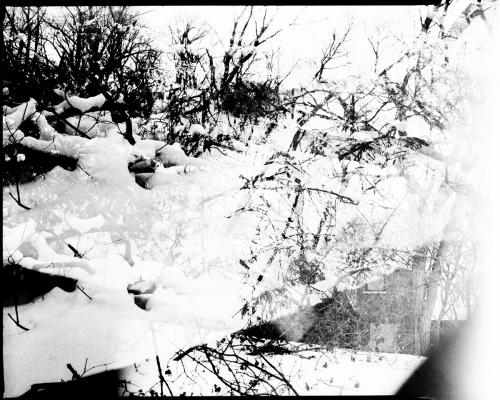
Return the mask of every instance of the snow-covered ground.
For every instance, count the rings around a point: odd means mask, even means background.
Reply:
[[[196,303],[187,297],[182,300],[186,308],[182,313],[170,313],[165,309],[147,312],[135,306],[131,297],[123,290],[99,290],[83,284],[84,291],[93,299],[88,298],[79,290],[69,293],[57,288],[33,303],[18,307],[23,324],[31,331],[24,331],[14,325],[6,315],[13,312],[12,307],[4,308],[4,362],[6,397],[18,396],[28,390],[32,384],[72,379],[72,373],[67,367],[68,363],[80,374],[88,375],[114,368],[126,368],[122,378],[128,382],[127,388],[130,393],[160,391],[156,359],[157,354],[162,362],[162,369],[170,371],[164,376],[174,394],[191,393],[195,395],[228,394],[227,388],[214,392],[214,387],[222,385],[216,376],[203,370],[193,361],[186,357],[183,362],[169,361],[176,352],[196,344],[213,343],[235,328],[216,323],[210,326],[200,319],[198,312],[202,302]],[[328,351],[305,350],[296,354],[276,355],[267,357],[284,374],[299,394],[340,395],[364,394],[377,395],[393,394],[401,384],[420,364],[425,358],[412,355],[375,353],[339,349]],[[205,305],[215,306],[213,298],[204,297]],[[250,362],[258,358],[244,355]]]
[[[484,266],[496,263],[497,193],[491,183],[491,171],[498,166],[494,136],[489,134],[497,128],[496,114],[483,105],[471,104],[461,121],[440,132],[430,128],[420,116],[394,122],[393,111],[378,116],[397,130],[396,139],[410,138],[428,141],[432,144],[408,153],[403,164],[385,165],[403,146],[397,141],[368,160],[350,161],[337,157],[347,142],[369,143],[378,134],[368,129],[353,133],[348,142],[332,119],[312,118],[302,127],[311,134],[301,142],[319,140],[327,151],[319,158],[310,152],[288,151],[299,124],[284,118],[267,138],[264,124],[252,127],[252,141],[237,144],[242,152],[213,153],[194,159],[185,155],[178,144],[165,145],[166,132],[155,132],[157,140],[140,140],[137,121],[133,124],[135,146],[123,139],[124,126],[112,125],[109,113],[70,119],[92,139],[74,136],[73,128],[59,134],[47,121],[47,110],[39,113],[34,99],[5,111],[3,145],[18,141],[30,148],[78,159],[78,169],[70,172],[57,167],[36,181],[20,186],[20,199],[29,211],[16,204],[14,187],[3,188],[3,262],[78,280],[78,289],[68,293],[57,287],[31,303],[3,308],[5,397],[19,396],[37,383],[71,380],[75,372],[83,376],[122,367],[128,393],[149,394],[160,392],[157,359],[161,360],[163,374],[173,394],[222,395],[233,392],[190,356],[174,362],[175,353],[205,343],[212,347],[249,323],[241,308],[260,295],[278,289],[286,290],[288,304],[271,305],[275,317],[300,303],[319,300],[302,287],[289,285],[284,276],[297,248],[286,233],[292,214],[305,233],[317,233],[327,207],[335,210],[334,244],[306,255],[324,260],[324,280],[311,286],[326,293],[334,286],[344,289],[339,268],[347,251],[369,248],[394,249],[403,252],[447,237],[447,222],[469,234],[467,207],[457,200],[458,195],[446,187],[455,181],[473,188],[482,180],[482,192],[492,200],[482,224],[491,254],[483,262]],[[425,358],[410,355],[372,353],[342,349],[316,350],[307,347],[298,353],[266,356],[276,374],[287,379],[291,386],[281,386],[277,394],[288,394],[291,388],[299,394],[336,395],[391,395]],[[498,104],[498,73],[490,59],[493,51],[486,51],[479,63],[476,52],[461,60],[487,83],[494,76],[490,98]],[[145,190],[136,184],[128,163],[156,158],[161,162]],[[356,228],[356,222],[367,217],[372,226],[385,222],[380,233],[344,243],[339,239],[345,227]],[[349,78],[338,84],[342,96],[370,86],[377,77],[348,67]],[[490,297],[483,318],[488,343],[478,354],[495,364],[492,319],[497,301]],[[71,106],[84,112],[104,104],[103,94],[86,99],[72,95],[54,108],[57,113]],[[488,25],[472,24],[456,43],[456,49],[467,41],[471,48],[483,42]],[[485,379],[489,388],[495,385],[494,365],[487,372],[481,359],[469,381]],[[17,128],[31,116],[40,131],[40,139],[22,134]],[[174,130],[206,135],[202,125],[185,123]],[[459,1],[448,17],[452,23],[468,2]],[[257,393],[271,393],[265,380],[252,383]],[[233,134],[229,127],[220,123],[210,135]],[[263,359],[242,351],[239,355],[254,365]],[[291,211],[292,193],[308,192],[296,201]],[[485,268],[493,297],[493,273]],[[275,252],[285,240],[292,250]],[[314,79],[307,89],[320,89],[322,84]],[[468,168],[482,158],[483,168]],[[249,47],[238,47],[239,54],[249,54]],[[13,160],[26,161],[25,154],[16,154]],[[255,178],[251,190],[240,190]],[[231,371],[221,370],[221,374],[231,380]],[[129,294],[131,287],[143,294]],[[288,37],[295,48],[304,50]],[[251,283],[263,280],[255,289]],[[424,46],[420,39],[414,46]]]
[[[34,302],[18,307],[20,323],[30,331],[25,331],[15,325],[8,315],[15,315],[14,307],[4,307],[4,361],[6,396],[17,396],[28,390],[32,384],[71,378],[68,363],[78,370],[88,360],[87,368],[105,364],[110,368],[128,365],[146,358],[155,348],[167,354],[197,343],[216,338],[242,328],[243,320],[231,318],[238,311],[244,291],[239,269],[233,269],[235,254],[241,247],[240,231],[231,234],[231,226],[221,224],[227,219],[212,212],[212,204],[217,201],[228,206],[233,198],[229,176],[222,179],[214,172],[210,177],[226,186],[211,184],[206,174],[172,181],[148,192],[133,183],[125,188],[100,181],[90,181],[81,170],[70,172],[57,168],[39,181],[22,186],[23,200],[32,206],[41,204],[28,212],[20,208],[4,192],[4,258],[17,257],[27,267],[40,268],[42,272],[75,278],[85,294],[79,290],[69,293],[57,288]],[[134,298],[127,293],[127,287],[140,281],[153,282],[158,288],[148,300],[147,312],[134,305]],[[169,339],[158,339],[153,347],[151,333],[152,324]],[[73,258],[67,246],[68,242],[84,255],[83,259]],[[130,255],[122,243],[130,238]],[[214,244],[225,240],[226,248]],[[224,214],[224,207],[218,206],[220,213]],[[137,247],[136,243],[149,244]],[[104,368],[95,368],[94,373]]]
[[[308,346],[302,346],[301,351],[293,354],[275,355],[265,355],[266,359],[288,380],[295,391],[300,395],[393,395],[401,385],[426,358],[402,354],[376,353],[343,349],[327,350],[308,350]],[[226,395],[235,394],[212,373],[197,362],[186,357],[181,361],[171,361],[162,365],[167,372],[165,379],[174,395]],[[158,393],[160,389],[156,362],[154,358],[128,369],[122,377],[134,384],[128,386],[128,391],[138,391],[139,386],[146,395],[151,389]],[[275,373],[259,356],[241,354],[250,364],[261,363]],[[256,393],[265,393],[270,389],[260,381],[255,388]],[[285,384],[276,392],[281,395],[294,393]],[[218,366],[222,377],[229,380],[231,376],[228,370],[224,371],[221,362]],[[250,381],[237,374],[241,384]]]
[[[240,316],[241,305],[253,295],[247,278],[256,279],[263,269],[256,264],[249,272],[240,266],[239,260],[249,256],[249,245],[254,236],[256,222],[250,213],[234,213],[250,201],[248,192],[239,190],[247,177],[273,172],[264,164],[275,151],[285,149],[294,131],[293,121],[288,121],[269,139],[268,144],[249,148],[245,153],[213,154],[204,156],[199,168],[180,174],[162,166],[161,179],[149,190],[141,189],[123,170],[131,150],[129,145],[111,136],[92,139],[82,152],[82,167],[70,172],[57,167],[35,182],[21,186],[22,201],[33,209],[28,211],[19,207],[4,188],[4,230],[3,241],[4,260],[14,260],[29,268],[77,279],[80,289],[70,293],[57,288],[33,302],[18,307],[19,322],[29,331],[17,327],[9,315],[16,315],[15,307],[4,307],[4,345],[5,397],[18,396],[28,390],[32,384],[72,379],[68,363],[80,374],[96,373],[108,369],[138,365],[140,371],[130,375],[130,390],[141,388],[145,392],[156,383],[156,363],[147,362],[157,355],[165,363],[175,352],[197,344],[210,343],[244,327],[247,321]],[[339,350],[326,353],[308,352],[310,359],[288,354],[279,359],[280,366],[300,393],[331,394],[391,394],[422,360],[417,356],[356,353]],[[178,379],[173,386],[178,393],[212,394],[216,377],[204,384],[193,386]],[[138,296],[147,310],[139,308],[126,288],[137,283],[156,286],[155,292]],[[269,274],[260,290],[271,289],[276,283]],[[83,258],[74,257],[67,243],[77,249]],[[145,149],[151,142],[144,141],[134,148]]]

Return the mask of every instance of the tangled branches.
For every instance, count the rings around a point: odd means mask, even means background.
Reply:
[[[181,363],[186,374],[190,374],[184,367],[184,363],[187,359],[197,364],[193,374],[199,373],[203,370],[215,376],[221,386],[214,384],[214,392],[218,394],[231,395],[259,395],[271,393],[277,395],[300,395],[290,382],[290,377],[287,377],[281,369],[281,365],[274,362],[269,358],[269,353],[280,354],[288,354],[294,352],[285,347],[282,342],[274,340],[265,340],[239,335],[233,335],[230,337],[221,339],[214,347],[204,344],[192,347],[176,354],[171,361]]]

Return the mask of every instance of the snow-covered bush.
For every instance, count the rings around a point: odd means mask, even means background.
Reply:
[[[221,109],[237,117],[246,120],[255,122],[263,118],[277,119],[287,111],[279,94],[279,86],[276,81],[270,80],[263,82],[257,82],[238,80],[228,88],[228,89],[223,95],[221,101]]]

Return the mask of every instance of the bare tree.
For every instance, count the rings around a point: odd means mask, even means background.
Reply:
[[[322,52],[321,59],[320,59],[318,68],[313,78],[322,81],[323,79],[323,74],[327,71],[333,69],[338,68],[346,65],[332,65],[333,63],[342,59],[347,56],[347,52],[343,48],[345,47],[344,43],[348,36],[352,27],[351,23],[338,38],[336,32],[332,32],[332,37],[329,44],[327,46]]]
[[[124,94],[125,98],[134,113],[148,113],[153,103],[152,93],[153,87],[152,77],[159,64],[160,52],[152,47],[152,41],[143,35],[136,16],[128,6],[118,7],[67,7],[64,15],[58,18],[54,17],[47,22],[50,27],[50,40],[59,58],[58,75],[58,83],[66,90],[84,96],[95,95],[103,90]]]
[[[30,96],[39,96],[47,94],[47,88],[55,85],[54,77],[56,65],[55,61],[50,58],[47,52],[49,41],[47,34],[47,16],[46,9],[42,7],[2,7],[2,22],[3,26],[2,45],[2,73],[3,87],[9,87],[10,97],[22,102],[28,100]]]

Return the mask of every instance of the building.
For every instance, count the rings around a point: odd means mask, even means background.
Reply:
[[[413,292],[412,271],[408,269],[396,269],[392,273],[384,275],[370,282],[355,290],[348,292],[354,308],[359,315],[359,323],[358,330],[362,338],[360,344],[368,350],[373,351],[401,353],[411,354],[415,353],[415,314],[413,306]],[[430,330],[430,351],[445,337],[447,337],[464,321],[456,320],[444,320],[438,321],[432,320]]]
[[[397,269],[392,272],[379,277],[356,289],[342,292],[334,290],[330,297],[313,306],[301,308],[296,312],[271,321],[255,325],[240,332],[250,336],[338,347],[349,348],[380,352],[414,354],[415,329],[414,325],[412,273],[411,269]],[[431,321],[431,349],[435,346],[456,327],[459,321]]]
[[[408,353],[412,353],[413,347],[413,336],[414,332],[412,302],[412,271],[407,269],[396,269],[395,271],[378,278],[349,293],[353,306],[360,315],[360,323],[359,330],[364,338],[364,344],[369,351]]]

